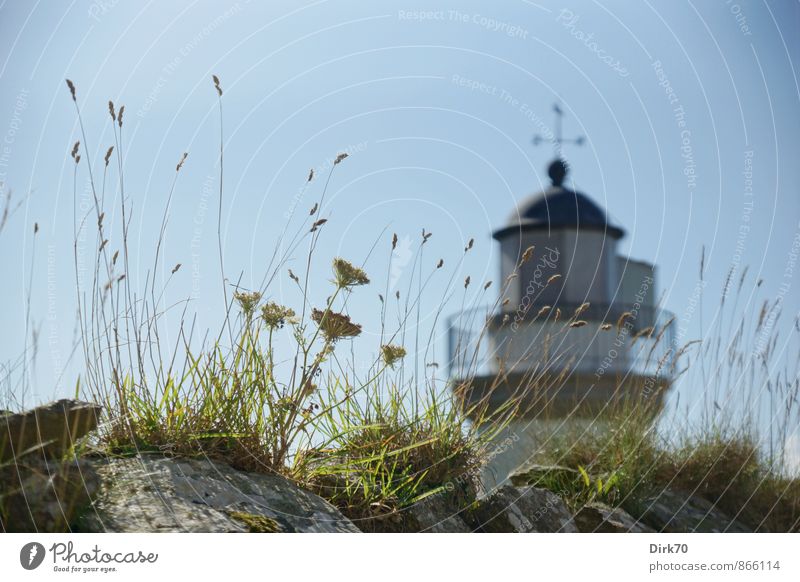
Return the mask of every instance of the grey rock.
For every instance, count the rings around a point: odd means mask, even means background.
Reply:
[[[247,473],[213,461],[197,459],[174,459],[153,455],[142,455],[135,458],[95,461],[97,470],[103,482],[101,490],[79,523],[81,531],[111,532],[359,532],[353,523],[326,501],[278,475]]]
[[[99,405],[67,399],[63,399],[22,413],[0,415],[0,463],[21,458],[28,455],[34,455],[38,458],[57,459],[61,458],[67,450],[81,438],[96,429],[99,415],[102,409]]]
[[[430,496],[415,504],[403,510],[406,515],[404,531],[431,533],[467,533],[473,531],[464,518],[464,512],[457,510],[444,494]]]
[[[561,532],[578,532],[571,513],[563,501],[555,494],[548,490],[531,487],[518,487],[507,485],[477,503],[477,507],[472,512],[473,530],[490,533],[511,533],[534,532],[546,533]]]
[[[76,460],[59,462],[30,459],[19,463],[8,463],[0,469],[0,523],[4,531],[17,532],[55,533],[68,531],[79,514],[90,502],[91,497],[99,490],[100,481],[91,463],[85,460]]]
[[[633,515],[638,515],[640,521],[659,532],[701,532],[705,533],[726,532],[747,532],[752,531],[739,522],[732,519],[705,499],[669,489],[665,489],[657,494],[651,496],[636,504],[636,506],[627,508]]]
[[[580,532],[587,533],[648,533],[656,531],[636,520],[621,508],[613,508],[601,503],[588,503],[578,511],[574,518],[576,526]]]

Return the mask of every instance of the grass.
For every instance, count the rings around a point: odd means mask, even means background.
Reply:
[[[351,516],[367,520],[394,512],[460,476],[468,482],[466,495],[475,498],[478,460],[489,438],[511,419],[515,402],[489,414],[480,402],[465,411],[458,406],[445,382],[416,373],[419,361],[406,365],[407,344],[422,352],[426,340],[418,334],[422,300],[433,277],[446,277],[441,258],[426,268],[424,249],[432,234],[423,230],[414,259],[407,291],[390,297],[391,252],[381,295],[381,332],[374,359],[366,374],[359,374],[342,349],[363,330],[349,313],[349,305],[372,279],[361,267],[341,257],[333,258],[330,269],[330,294],[323,304],[313,304],[310,291],[319,284],[311,278],[328,221],[335,218],[326,206],[326,193],[336,171],[348,154],[337,155],[322,182],[321,193],[306,215],[284,229],[276,242],[260,287],[252,290],[229,282],[222,255],[221,217],[224,210],[222,104],[223,92],[219,78],[213,77],[220,115],[218,229],[219,267],[225,321],[215,335],[198,342],[187,316],[187,301],[171,308],[163,304],[165,286],[157,288],[155,273],[159,272],[170,203],[188,154],[180,155],[165,206],[152,264],[142,286],[129,275],[130,202],[126,199],[122,159],[124,110],[109,102],[109,114],[116,142],[107,149],[101,177],[91,166],[92,155],[81,157],[87,135],[71,149],[77,186],[79,169],[85,167],[94,202],[88,214],[76,217],[76,275],[78,233],[95,225],[96,253],[92,279],[86,282],[76,276],[81,334],[85,359],[84,392],[105,407],[107,420],[100,433],[101,446],[112,454],[133,454],[147,449],[182,456],[201,455],[224,461],[239,469],[282,474],[314,488]],[[282,305],[267,299],[279,278],[296,287],[302,299],[295,306]],[[178,340],[168,347],[161,334],[167,311],[180,313]],[[464,306],[471,278],[461,286],[452,274],[446,284],[448,298],[459,295]],[[74,84],[67,82],[82,132],[83,123]],[[305,246],[302,272],[287,268]],[[113,229],[107,222],[107,216],[118,216],[122,222]],[[309,173],[305,188],[315,187],[314,171]],[[389,251],[394,251],[399,240],[393,234]],[[390,315],[390,300],[398,314],[395,322]],[[472,249],[472,241],[464,248],[462,257]],[[117,184],[111,185],[116,162]]]

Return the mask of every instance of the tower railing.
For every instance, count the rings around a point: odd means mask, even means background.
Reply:
[[[634,373],[640,375],[667,378],[671,375],[675,348],[674,316],[671,312],[654,306],[618,303],[610,304],[595,303],[583,308],[577,319],[587,322],[583,327],[594,326],[596,333],[593,341],[585,342],[576,351],[569,340],[569,328],[562,327],[581,305],[561,302],[551,308],[546,316],[536,317],[541,308],[533,307],[523,314],[512,312],[491,312],[490,307],[477,307],[456,313],[448,318],[448,361],[450,378],[463,378],[496,373],[501,366],[508,372],[513,372],[513,363],[505,361],[509,342],[518,338],[532,343],[524,348],[534,352],[543,348],[546,333],[531,339],[519,333],[535,323],[552,330],[561,329],[559,340],[547,348],[551,351],[548,365],[582,371],[597,370]],[[597,339],[603,334],[610,334],[625,341],[613,342],[620,347],[611,349]],[[558,357],[558,349],[572,352],[570,357]],[[559,320],[554,321],[557,308],[561,312]]]

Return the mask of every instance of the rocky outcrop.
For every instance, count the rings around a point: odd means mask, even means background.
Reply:
[[[99,480],[90,463],[69,456],[75,444],[96,428],[101,406],[74,400],[60,400],[22,413],[0,412],[0,525],[4,531],[21,532],[58,532],[67,531],[72,521],[99,488]]]
[[[476,531],[491,533],[514,533],[535,532],[544,533],[567,532],[578,532],[571,513],[563,501],[551,491],[532,487],[517,487],[508,485],[501,488],[488,497],[478,503],[472,514],[473,526]]]
[[[639,521],[659,532],[699,532],[703,533],[724,532],[747,532],[751,530],[739,522],[732,519],[710,502],[697,496],[666,489],[626,508],[634,515],[638,515]]]
[[[99,414],[102,409],[99,405],[67,399],[63,399],[22,413],[0,413],[0,463],[17,460],[24,456],[33,455],[50,459],[60,459],[77,441],[97,428]]]
[[[91,498],[99,489],[99,478],[90,462],[83,460],[49,461],[33,459],[6,465],[0,469],[0,525],[4,532],[67,532],[75,518],[89,503]]]
[[[466,510],[457,507],[446,493],[437,493],[409,506],[383,514],[354,520],[355,525],[365,532],[372,533],[467,533],[474,530],[466,519]]]
[[[278,475],[247,473],[213,461],[198,459],[174,459],[153,455],[142,455],[134,458],[100,460],[94,461],[103,486],[90,507],[80,520],[77,527],[82,531],[108,532],[355,532],[359,531],[351,522],[325,500]]]
[[[595,502],[587,504],[578,511],[574,518],[578,530],[583,533],[650,533],[656,531],[646,525],[639,522],[622,509],[610,507],[604,504]]]
[[[19,414],[0,411],[0,526],[4,532],[60,532],[74,530],[92,532],[342,532],[375,531],[414,532],[689,532],[741,532],[750,530],[703,498],[668,489],[645,498],[628,499],[621,509],[594,502],[586,504],[574,514],[556,492],[573,491],[586,484],[579,472],[568,467],[529,465],[509,476],[510,483],[475,501],[475,491],[445,491],[429,495],[413,505],[354,523],[321,497],[276,474],[247,473],[207,459],[172,458],[150,453],[131,458],[75,457],[75,444],[96,428],[101,407],[72,400],[63,400]]]

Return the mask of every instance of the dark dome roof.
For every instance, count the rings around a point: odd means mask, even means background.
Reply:
[[[524,230],[571,228],[601,230],[618,239],[625,235],[620,227],[610,224],[604,211],[588,197],[582,193],[565,188],[561,185],[561,181],[566,173],[554,172],[563,168],[563,162],[557,161],[551,164],[549,173],[554,182],[552,186],[541,192],[532,195],[522,200],[515,211],[511,215],[506,225],[493,233],[494,239],[500,239],[510,234]]]

